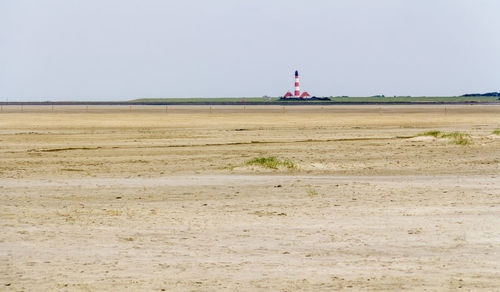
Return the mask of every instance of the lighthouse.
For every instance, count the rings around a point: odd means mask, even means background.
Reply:
[[[308,92],[303,92],[301,95],[300,88],[299,74],[297,70],[296,69],[295,74],[294,94],[293,94],[289,91],[281,98],[284,99],[310,99],[311,97]]]
[[[299,78],[299,74],[297,70],[295,72],[295,86],[294,97],[299,98],[300,96],[300,91]]]

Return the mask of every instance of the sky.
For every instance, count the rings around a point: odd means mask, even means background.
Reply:
[[[466,93],[500,91],[500,0],[202,0],[0,0],[0,101],[127,100],[138,98],[205,97],[242,97],[279,96],[293,89],[293,72],[298,69],[301,75],[301,88],[316,96],[369,96],[373,95],[452,96]]]

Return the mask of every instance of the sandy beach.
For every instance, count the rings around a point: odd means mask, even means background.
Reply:
[[[500,127],[500,105],[456,105],[398,106],[209,106],[132,107],[94,106],[24,107],[2,107],[0,118],[0,290],[13,291],[328,291],[334,290],[363,291],[499,291],[500,284],[500,136],[491,133]],[[251,159],[270,156],[291,160],[296,167],[272,169],[246,163]],[[434,129],[445,133],[460,132],[468,135],[466,145],[456,144],[453,139],[419,135]]]

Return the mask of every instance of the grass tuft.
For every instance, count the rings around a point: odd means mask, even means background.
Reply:
[[[460,145],[467,145],[471,144],[471,140],[469,138],[463,137],[457,137],[459,138],[454,138],[453,141],[455,144]]]
[[[471,135],[466,133],[457,132],[453,132],[447,133],[435,130],[434,131],[430,131],[417,135],[420,136],[432,136],[436,138],[440,138],[451,139],[455,144],[460,145],[467,145],[471,144]]]
[[[296,168],[296,166],[292,161],[288,159],[280,160],[279,158],[272,156],[268,157],[260,157],[252,159],[246,162],[247,165],[258,165],[264,167],[273,169],[277,169],[281,167],[290,168],[288,169]]]
[[[470,137],[470,134],[458,132],[452,132],[450,133],[444,133],[440,136],[443,138],[455,138],[466,137]]]
[[[308,195],[311,197],[313,197],[318,196],[318,192],[315,190],[311,189],[307,191]]]
[[[437,138],[442,134],[443,134],[442,132],[437,130],[432,130],[434,131],[428,131],[420,134],[417,136],[432,136]]]
[[[453,143],[457,144],[458,145],[467,145],[471,143],[470,136],[470,134],[457,132],[453,132],[449,133],[446,133],[441,136],[443,138],[447,138],[452,139]]]
[[[493,131],[492,134],[496,135],[500,135],[500,129],[497,129]]]

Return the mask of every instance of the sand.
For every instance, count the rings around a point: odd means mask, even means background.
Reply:
[[[3,107],[0,113],[0,227],[0,290],[13,291],[118,291],[329,291],[334,290],[425,291],[500,291],[500,139],[491,133],[500,127],[500,105],[436,106],[287,106],[215,106],[140,107],[79,106],[39,107]],[[249,159],[264,156],[273,156],[294,161],[296,168],[269,169],[245,164]],[[417,135],[430,130],[470,133],[470,145],[457,145],[451,140]]]

